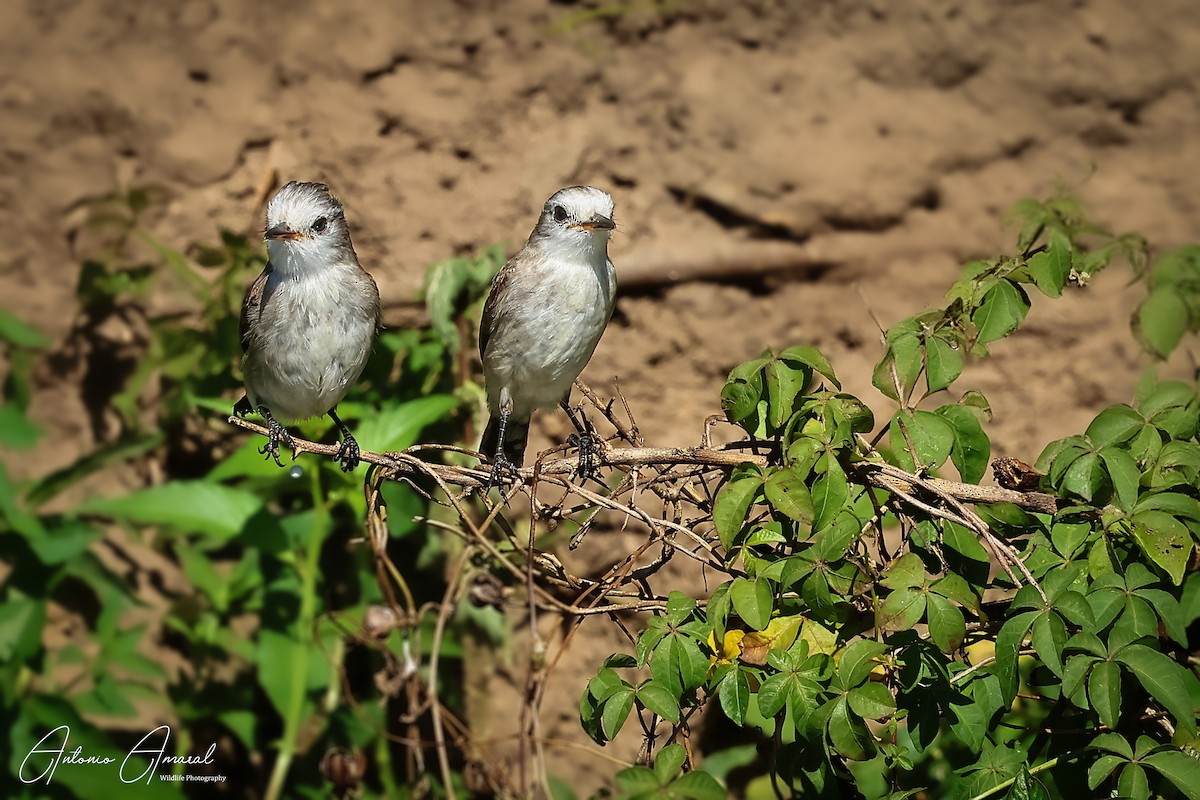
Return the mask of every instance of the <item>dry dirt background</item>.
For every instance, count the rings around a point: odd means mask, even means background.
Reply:
[[[814,343],[828,354],[849,390],[866,395],[880,348],[858,286],[885,325],[937,301],[963,261],[1012,246],[1002,215],[1016,199],[1097,173],[1078,189],[1102,224],[1141,231],[1161,250],[1200,238],[1200,16],[1193,0],[1040,2],[639,2],[442,2],[244,3],[227,0],[133,3],[110,0],[11,0],[0,7],[0,203],[6,225],[0,302],[59,340],[69,328],[80,250],[78,201],[129,185],[161,185],[169,199],[148,218],[153,231],[172,246],[214,241],[220,227],[249,232],[262,225],[254,200],[265,175],[327,181],[345,201],[358,251],[395,313],[414,299],[427,264],[498,241],[522,242],[546,196],[563,184],[592,183],[614,194],[620,229],[610,248],[623,286],[617,316],[584,377],[599,388],[618,374],[650,444],[693,443],[729,368],[771,344]],[[1128,318],[1140,294],[1117,269],[1057,303],[1036,301],[1028,323],[987,362],[969,365],[961,384],[983,389],[995,408],[993,451],[1032,460],[1048,440],[1080,429],[1105,404],[1126,400],[1145,360],[1128,335]],[[26,477],[66,464],[96,444],[79,387],[43,370],[33,416],[50,431],[48,447],[8,462],[11,473]],[[561,704],[547,703],[546,734],[580,738],[574,711],[583,669],[594,669],[596,653],[583,648],[563,665]],[[572,754],[558,764],[560,772],[609,770]],[[545,414],[534,435],[561,437],[566,423]],[[1190,372],[1187,355],[1170,369]]]

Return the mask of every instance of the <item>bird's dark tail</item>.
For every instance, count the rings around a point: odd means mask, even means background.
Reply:
[[[503,453],[514,465],[521,467],[527,444],[530,419],[521,420],[510,417],[506,427]],[[499,417],[491,414],[484,432],[480,446],[480,451],[490,459],[494,459],[498,449],[499,425]]]

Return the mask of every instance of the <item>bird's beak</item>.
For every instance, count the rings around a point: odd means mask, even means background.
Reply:
[[[263,237],[268,240],[274,239],[293,240],[300,238],[301,234],[292,230],[285,224],[280,224],[266,230]]]
[[[615,222],[610,218],[596,213],[591,220],[579,223],[573,227],[589,231],[594,230],[613,230],[616,226]]]

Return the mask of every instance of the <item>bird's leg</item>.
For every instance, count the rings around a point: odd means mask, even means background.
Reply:
[[[511,413],[511,407],[505,407],[500,410],[498,418],[496,451],[493,458],[492,467],[485,490],[485,494],[496,486],[501,486],[510,480],[515,482],[519,476],[517,465],[505,454],[504,446]]]
[[[360,462],[360,447],[348,428],[337,415],[335,405],[328,413],[340,432],[342,441],[333,459],[341,461],[341,468],[343,472],[352,472]]]
[[[603,442],[588,417],[581,409],[578,418],[570,405],[569,395],[559,402],[561,407],[565,412],[577,432],[568,437],[567,444],[578,449],[578,460],[577,473],[582,481],[596,476],[597,461],[603,461]]]
[[[260,406],[258,410],[267,422],[268,434],[268,442],[258,451],[267,457],[273,459],[278,466],[284,466],[279,457],[279,445],[281,441],[292,449],[292,458],[294,462],[296,455],[295,443],[285,427],[275,420],[267,406]]]
[[[243,395],[241,399],[236,403],[233,409],[234,416],[244,417],[253,411],[252,405],[247,395]]]

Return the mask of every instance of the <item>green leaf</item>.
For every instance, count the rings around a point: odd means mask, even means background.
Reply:
[[[1029,611],[1012,616],[1001,628],[996,638],[995,657],[995,673],[1000,680],[1001,689],[1007,702],[1011,702],[1017,691],[1018,682],[1017,665],[1019,651],[1026,634],[1040,612],[1036,611]]]
[[[931,638],[941,651],[948,653],[958,648],[965,638],[965,621],[961,610],[948,600],[938,594],[929,594],[927,600],[927,610],[929,631]]]
[[[15,403],[9,402],[0,405],[0,447],[16,450],[26,450],[32,448],[43,434],[45,430],[28,418],[24,411]]]
[[[887,569],[882,583],[889,588],[896,589],[910,588],[925,585],[925,566],[920,556],[913,552],[909,552],[894,561]]]
[[[910,630],[917,624],[925,613],[926,605],[926,596],[924,592],[911,589],[900,589],[889,594],[879,608],[877,614],[877,625],[885,630],[898,631]]]
[[[736,538],[746,521],[748,511],[754,500],[756,494],[763,484],[762,478],[756,475],[734,479],[725,484],[718,493],[713,508],[713,521],[722,544],[727,550],[732,549]]]
[[[776,358],[768,362],[765,368],[768,404],[768,419],[775,429],[781,429],[795,411],[795,400],[809,380],[811,373],[807,367],[797,368],[780,359]]]
[[[1057,676],[1061,677],[1063,669],[1062,654],[1067,638],[1065,625],[1059,615],[1051,612],[1047,612],[1040,615],[1033,623],[1030,634],[1032,646],[1048,668]]]
[[[444,418],[461,403],[454,395],[436,394],[422,397],[399,404],[386,406],[378,412],[367,416],[356,426],[355,436],[364,449],[382,453],[402,450],[416,443],[426,427]]]
[[[671,797],[680,797],[689,800],[723,800],[727,796],[725,791],[717,780],[707,772],[697,770],[682,775],[671,783],[668,790]]]
[[[990,461],[990,442],[981,425],[978,416],[970,409],[959,404],[952,404],[939,407],[935,413],[947,420],[953,428],[954,436],[950,456],[963,481],[977,485],[985,475]]]
[[[901,464],[912,469],[921,469],[940,466],[948,458],[955,441],[955,430],[947,420],[935,413],[919,410],[915,411],[902,409],[894,417],[889,431],[891,447],[901,460]],[[910,440],[920,464],[912,465],[908,445]],[[908,435],[907,439],[904,434],[906,429]]]
[[[828,722],[829,741],[837,752],[849,759],[859,761],[869,759],[874,752],[874,741],[862,721],[851,716],[847,701],[843,698],[836,701]]]
[[[621,790],[633,796],[640,796],[659,788],[661,784],[655,772],[645,766],[636,766],[622,769],[616,774],[615,779]]]
[[[1146,423],[1141,414],[1130,406],[1123,404],[1109,406],[1099,414],[1088,427],[1085,434],[1094,447],[1101,448],[1130,441]]]
[[[718,694],[721,707],[727,717],[738,726],[743,725],[750,698],[750,688],[745,672],[738,667],[729,672],[719,685]]]
[[[814,516],[814,504],[808,488],[803,479],[793,469],[783,468],[778,470],[767,480],[764,489],[766,499],[773,508],[794,521],[807,525],[812,523]]]
[[[638,688],[636,694],[637,700],[654,714],[673,723],[678,723],[682,717],[678,698],[667,688],[653,679],[649,679]]]
[[[48,338],[3,308],[0,308],[0,341],[23,347],[40,348],[48,347],[51,343]]]
[[[1124,800],[1148,800],[1149,796],[1148,779],[1144,768],[1135,762],[1125,766],[1122,770],[1118,780],[1116,796]]]
[[[1176,286],[1163,286],[1152,291],[1136,310],[1134,321],[1134,332],[1146,351],[1160,358],[1165,358],[1171,354],[1181,339],[1189,324],[1189,308],[1184,298]]]
[[[1180,674],[1181,667],[1164,654],[1142,644],[1129,644],[1113,657],[1131,670],[1151,696],[1176,718],[1178,726],[1194,736],[1196,732],[1196,722],[1187,688]]]
[[[895,713],[897,706],[894,698],[883,684],[870,681],[853,689],[848,694],[849,707],[857,714],[865,718],[878,720],[883,719]]]
[[[796,361],[806,365],[829,380],[837,389],[841,389],[841,384],[837,379],[830,364],[823,354],[817,348],[810,346],[793,346],[787,348],[779,354],[779,358],[790,361]]]
[[[604,702],[601,716],[603,731],[610,740],[616,737],[620,730],[624,725],[634,705],[635,693],[632,688],[626,688],[615,693]]]
[[[1117,724],[1120,716],[1121,700],[1121,671],[1116,662],[1100,660],[1093,667],[1087,681],[1088,697],[1102,724],[1113,729]]]
[[[1092,452],[1087,452],[1075,459],[1066,470],[1062,477],[1062,488],[1089,502],[1094,498],[1104,484],[1105,474],[1099,454]]]
[[[262,507],[262,499],[250,492],[204,481],[178,480],[118,497],[94,499],[83,503],[79,508],[80,513],[104,516],[136,524],[170,526],[183,532],[205,533],[216,538],[229,539],[241,532],[249,521]]]
[[[730,592],[733,607],[737,614],[754,630],[760,631],[768,626],[773,608],[773,592],[769,580],[760,577],[752,581],[746,578],[738,578],[734,580]]]
[[[984,297],[980,305],[971,316],[977,330],[977,344],[984,345],[1007,336],[1023,321],[1030,307],[1029,299],[1020,287],[1005,279],[997,283]]]
[[[899,401],[896,389],[896,381],[899,381],[901,395],[907,396],[917,379],[923,365],[923,353],[920,336],[915,331],[907,331],[893,338],[889,331],[889,347],[884,357],[875,368],[872,379],[872,384],[886,396]],[[894,379],[891,371],[894,365],[896,374]],[[899,325],[891,330],[896,331]]]
[[[670,744],[663,748],[654,759],[653,770],[660,782],[664,785],[678,774],[687,759],[685,748],[680,744]]]
[[[961,375],[963,368],[963,358],[962,354],[955,345],[938,336],[932,336],[926,339],[926,373],[929,393],[933,393],[944,389]]]
[[[1164,512],[1152,510],[1137,512],[1132,518],[1134,539],[1150,560],[1164,570],[1178,586],[1181,582],[1193,548],[1192,538],[1186,526],[1176,518]]]
[[[838,665],[838,671],[845,685],[851,687],[861,684],[874,669],[876,665],[876,659],[886,651],[887,647],[882,643],[869,639],[857,639],[845,648],[840,657]]]
[[[1069,243],[1065,243],[1061,238],[1055,237],[1048,248],[1032,256],[1027,262],[1030,274],[1037,288],[1049,297],[1056,298],[1060,296],[1069,275],[1071,267],[1071,254]]]
[[[1131,510],[1136,502],[1141,474],[1133,457],[1126,451],[1114,446],[1109,446],[1101,450],[1099,454],[1103,461],[1113,485],[1118,505],[1124,510]]]
[[[1176,748],[1159,750],[1151,754],[1141,762],[1154,769],[1164,776],[1182,793],[1190,800],[1200,800],[1200,762],[1196,757],[1185,754]]]
[[[844,471],[836,461],[830,460],[829,468],[825,475],[814,482],[811,495],[813,510],[813,531],[823,531],[838,515],[848,502],[850,490],[848,479]]]

